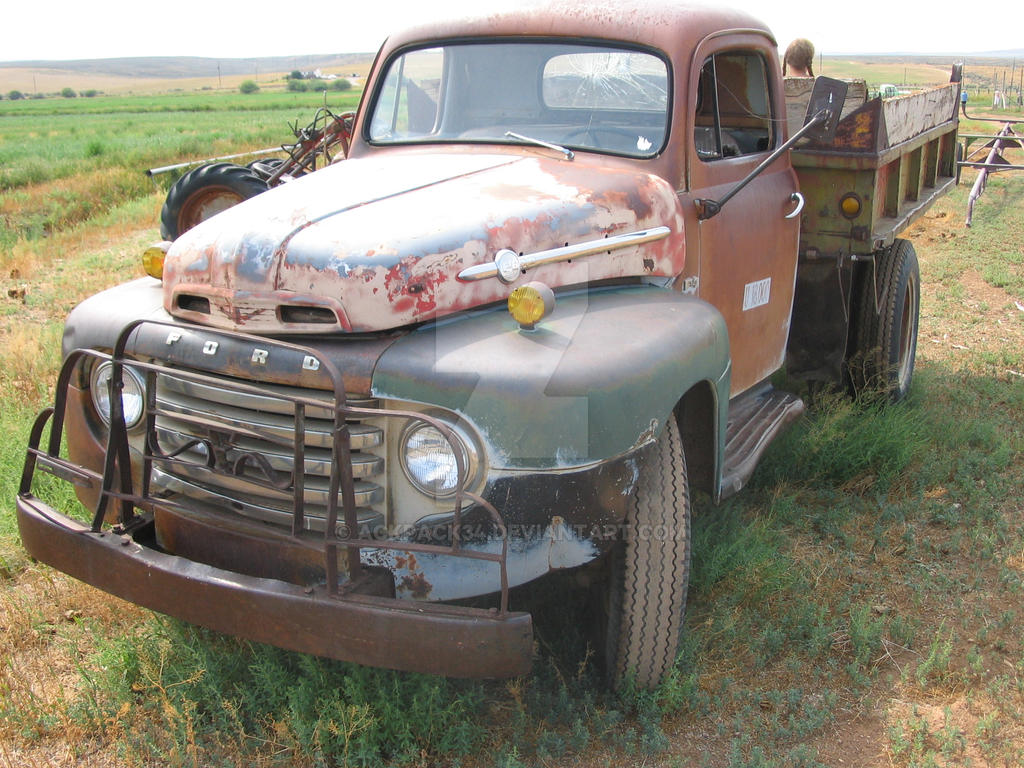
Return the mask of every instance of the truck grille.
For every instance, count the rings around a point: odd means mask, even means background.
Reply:
[[[222,384],[191,381],[164,371],[157,376],[157,407],[156,434],[161,454],[175,456],[175,461],[157,461],[153,471],[153,489],[182,496],[272,524],[291,527],[293,516],[295,409],[288,397],[297,396],[323,402],[325,407],[306,406],[304,422],[304,526],[311,530],[324,531],[330,486],[334,416],[329,392],[262,384],[263,395],[237,391],[226,378]],[[368,538],[385,526],[386,516],[384,420],[348,421],[355,495],[360,536]],[[348,406],[377,408],[376,400],[348,399]],[[339,520],[339,535],[344,524]]]

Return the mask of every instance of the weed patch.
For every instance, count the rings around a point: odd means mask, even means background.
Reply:
[[[301,764],[351,766],[415,763],[431,756],[466,754],[481,744],[486,733],[479,722],[484,700],[481,685],[359,667],[226,638],[169,619],[153,618],[128,637],[109,639],[91,660],[88,693],[70,707],[73,719],[92,729],[116,732],[128,759],[139,764],[170,757],[175,761],[198,765],[215,764],[240,751]]]

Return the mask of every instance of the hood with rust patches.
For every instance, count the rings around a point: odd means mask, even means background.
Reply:
[[[602,167],[577,156],[576,161],[519,155],[392,153],[345,161],[281,186],[222,213],[180,236],[169,251],[164,270],[164,307],[177,317],[215,326],[259,332],[367,332],[401,327],[502,300],[520,283],[538,279],[555,288],[626,276],[675,277],[683,268],[682,216],[674,190],[661,178],[643,172]],[[461,282],[456,275],[467,267],[491,261],[500,248],[529,253],[657,226],[668,226],[673,232],[665,240],[533,269],[511,286],[494,278],[473,282]]]

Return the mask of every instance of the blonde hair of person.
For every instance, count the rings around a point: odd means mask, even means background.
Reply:
[[[786,50],[783,60],[783,74],[786,75],[788,67],[793,69],[793,76],[801,76],[814,77],[812,65],[815,52],[813,44],[808,39],[800,38],[793,41]]]

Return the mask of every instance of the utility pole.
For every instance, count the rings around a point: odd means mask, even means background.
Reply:
[[[219,61],[217,62],[218,80],[218,89],[222,89],[221,72],[221,65]]]

